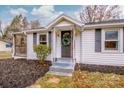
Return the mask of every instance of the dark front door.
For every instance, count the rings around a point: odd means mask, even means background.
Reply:
[[[71,55],[72,43],[72,36],[71,31],[62,31],[61,34],[61,53],[62,57],[70,58],[72,54]]]

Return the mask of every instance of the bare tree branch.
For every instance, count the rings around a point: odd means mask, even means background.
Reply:
[[[120,7],[117,5],[112,5],[114,6],[110,5],[89,5],[87,6],[83,6],[83,7],[80,13],[80,18],[83,23],[93,22],[102,21],[114,19],[120,18],[121,10],[120,12]]]

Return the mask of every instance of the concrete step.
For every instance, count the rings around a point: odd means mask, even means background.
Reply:
[[[72,73],[64,73],[66,72],[62,73],[64,72],[58,72],[50,71],[46,73],[51,74],[62,76],[72,76]]]
[[[55,61],[57,62],[52,63],[52,66],[50,68],[49,73],[52,74],[63,76],[72,76],[72,72],[74,71],[74,65],[75,65],[73,61],[73,59],[67,58],[59,58]]]
[[[57,68],[53,66],[51,68],[50,66],[50,71],[59,72],[68,73],[72,73],[73,72],[73,68],[67,68],[69,69],[65,68]]]
[[[63,63],[55,62],[57,63],[53,63],[52,66],[57,68],[61,67],[59,68],[73,68],[74,66],[74,64],[72,63]]]
[[[67,58],[59,58],[58,57],[57,62],[63,62],[72,63],[73,61],[73,59]]]

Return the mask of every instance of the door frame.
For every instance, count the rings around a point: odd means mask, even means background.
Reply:
[[[65,30],[61,31],[61,58],[73,58],[73,31],[71,30]],[[70,57],[63,57],[62,54],[62,32],[67,32],[65,31],[70,31],[71,35],[71,44],[70,49],[71,47],[70,52]]]

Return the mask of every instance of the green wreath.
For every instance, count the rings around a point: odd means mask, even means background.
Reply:
[[[65,33],[63,36],[63,41],[62,39],[63,45],[67,46],[70,45],[71,41],[71,38],[69,33]]]

